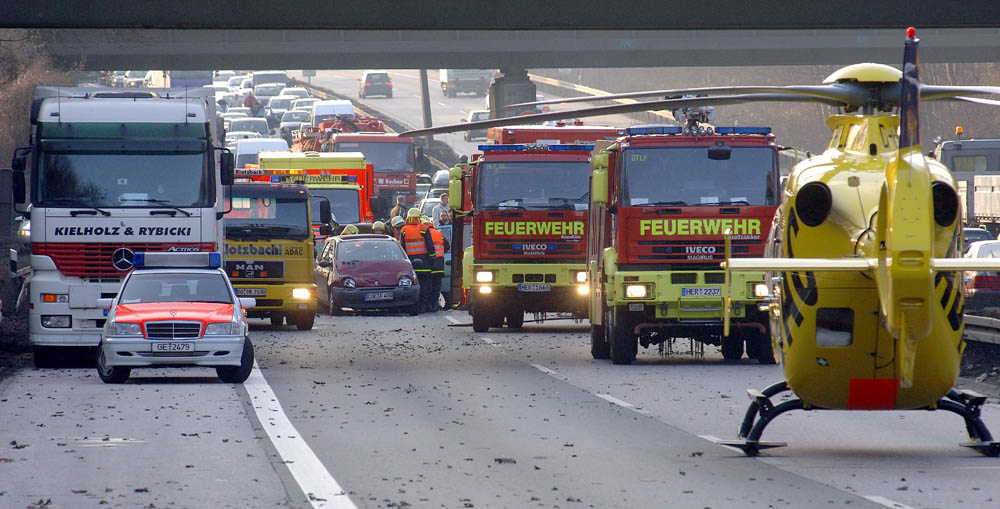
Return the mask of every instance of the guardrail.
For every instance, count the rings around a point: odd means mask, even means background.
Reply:
[[[967,341],[973,341],[1000,345],[1000,319],[996,318],[971,315],[965,315],[965,323],[964,336]]]

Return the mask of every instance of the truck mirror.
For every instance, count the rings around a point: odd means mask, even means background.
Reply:
[[[22,157],[14,157],[11,162],[12,170],[15,172],[24,172],[26,165],[26,160]]]
[[[13,202],[19,204],[24,204],[26,200],[26,182],[24,172],[15,170],[12,175],[13,181]]]
[[[320,204],[320,222],[325,225],[330,224],[332,220],[331,203],[327,200],[321,200],[319,206]]]
[[[329,224],[322,224],[319,229],[320,236],[328,236],[332,234],[336,226]]]
[[[606,204],[608,201],[608,179],[607,170],[603,169],[598,170],[593,170],[591,178],[591,191],[590,195],[592,200],[595,204]]]
[[[234,180],[234,157],[231,151],[225,150],[220,155],[220,174],[222,182],[222,185],[232,185]]]
[[[453,178],[449,180],[449,206],[452,210],[461,211],[463,202],[464,195],[462,191],[462,180]]]

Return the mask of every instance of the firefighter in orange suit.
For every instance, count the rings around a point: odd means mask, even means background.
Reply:
[[[445,260],[445,251],[446,249],[444,236],[438,229],[434,228],[432,218],[424,216],[421,218],[422,224],[430,234],[435,250],[432,260],[431,282],[432,286],[431,293],[431,306],[428,311],[435,312],[440,309],[439,298],[441,294],[442,280],[444,276]]]
[[[420,288],[419,308],[422,313],[427,310],[432,288],[431,278],[432,266],[432,258],[435,252],[433,242],[429,232],[420,225],[420,211],[416,208],[412,208],[407,211],[406,223],[400,231],[400,241],[403,245],[404,249],[412,264],[417,277]]]

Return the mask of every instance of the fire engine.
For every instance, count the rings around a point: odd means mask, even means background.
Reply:
[[[401,194],[407,197],[408,202],[416,203],[416,176],[418,168],[423,172],[428,165],[422,147],[415,147],[413,138],[400,136],[390,133],[360,132],[358,133],[336,133],[331,135],[327,149],[334,152],[361,152],[374,169],[376,191],[386,204],[394,204],[396,196]]]
[[[617,137],[625,132],[616,128],[589,126],[518,126],[505,128],[489,134],[496,144],[482,145],[472,164],[451,169],[449,189],[451,207],[465,215],[465,220],[453,222],[458,229],[453,236],[457,245],[453,251],[459,258],[452,267],[463,267],[462,284],[466,293],[474,330],[480,332],[506,324],[513,328],[521,328],[525,311],[536,313],[568,312],[577,317],[585,317],[587,312],[587,274],[584,259],[586,250],[588,193],[587,181],[593,140]],[[464,229],[472,228],[471,245],[463,249]]]
[[[723,333],[723,274],[719,264],[724,258],[724,234],[729,229],[733,235],[733,257],[762,257],[775,210],[780,202],[778,151],[769,127],[712,127],[690,122],[686,127],[652,126],[628,128],[625,136],[593,156],[589,214],[592,227],[587,249],[588,279],[592,285],[589,301],[593,358],[610,358],[614,364],[629,364],[636,358],[638,343],[647,346],[686,337],[703,344],[720,345],[725,360],[742,358],[745,343],[748,355],[762,363],[774,363],[767,313],[757,309],[769,292],[762,273],[744,272],[734,275],[730,285],[734,331],[726,338]]]

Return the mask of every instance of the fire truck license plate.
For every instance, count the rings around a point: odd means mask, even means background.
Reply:
[[[161,342],[152,343],[152,352],[194,352],[194,343]]]
[[[247,297],[266,296],[266,288],[235,288],[237,296],[242,297]]]
[[[551,291],[551,285],[546,283],[522,283],[518,285],[518,292],[547,292]]]
[[[682,288],[682,296],[687,297],[717,296],[721,296],[721,288],[716,287],[714,288]]]
[[[372,292],[364,294],[364,301],[374,301],[393,300],[393,292]]]

